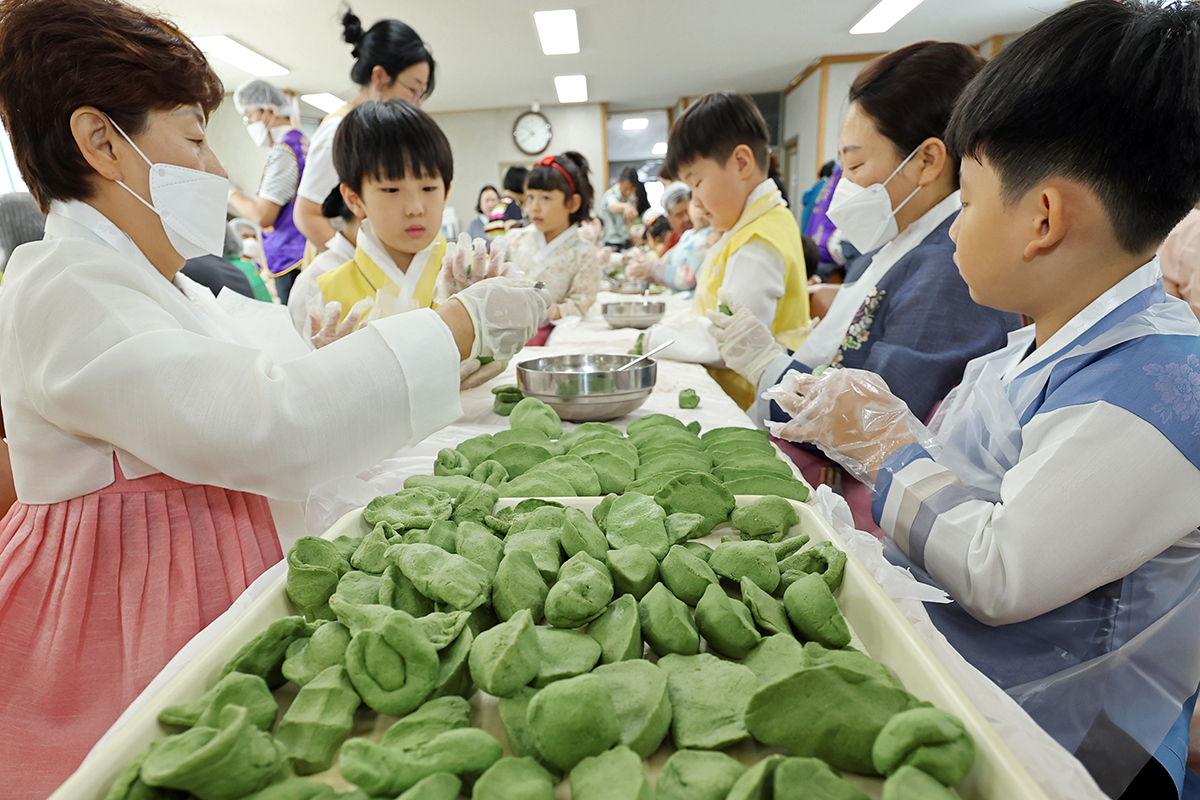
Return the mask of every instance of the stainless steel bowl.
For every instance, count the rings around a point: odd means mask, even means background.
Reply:
[[[613,328],[635,328],[642,329],[650,327],[661,320],[665,312],[665,302],[618,302],[602,304],[601,310],[603,319]]]
[[[572,421],[601,421],[620,417],[638,408],[650,394],[656,382],[656,362],[649,358],[622,373],[615,370],[636,359],[634,355],[600,354],[579,354],[575,355],[544,357],[519,363],[517,367],[517,382],[524,396],[537,398],[554,408],[562,419]]]

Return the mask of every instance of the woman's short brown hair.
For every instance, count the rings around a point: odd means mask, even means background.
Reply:
[[[197,46],[171,23],[114,0],[0,0],[0,109],[23,180],[45,211],[52,200],[82,200],[90,196],[90,168],[74,141],[70,127],[71,116],[78,107],[90,105],[102,111],[131,136],[145,129],[147,112],[199,103],[207,116],[218,106],[224,94],[223,85]]]

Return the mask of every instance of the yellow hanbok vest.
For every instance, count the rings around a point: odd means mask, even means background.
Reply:
[[[809,318],[809,299],[801,238],[798,224],[786,206],[779,203],[776,194],[772,193],[756,201],[743,213],[748,221],[713,252],[695,292],[694,308],[698,316],[718,307],[717,294],[722,285],[729,256],[758,236],[778,251],[784,259],[784,294],[778,299],[775,317],[771,327],[778,343],[792,350],[804,339]],[[747,409],[753,404],[756,388],[732,370],[708,368],[709,373],[741,408]]]
[[[325,302],[340,301],[343,319],[355,303],[367,296],[377,298],[378,289],[392,283],[388,277],[362,249],[357,247],[354,259],[318,277],[317,282]],[[436,308],[433,298],[437,277],[440,271],[446,248],[446,240],[438,233],[414,293],[414,308]]]

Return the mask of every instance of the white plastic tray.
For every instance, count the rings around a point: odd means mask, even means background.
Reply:
[[[887,666],[904,687],[915,696],[960,717],[976,741],[977,757],[973,769],[956,788],[962,800],[1047,800],[1043,792],[854,555],[848,552],[845,579],[836,596],[854,635],[856,645]],[[223,666],[242,644],[263,630],[275,619],[296,613],[285,593],[285,572],[262,595],[228,623],[193,660],[142,703],[138,711],[119,723],[69,780],[52,795],[51,800],[102,800],[123,765],[167,732],[157,722],[158,711],[169,705],[193,700],[215,683]],[[794,503],[801,520],[792,533],[807,533],[813,542],[830,541],[845,551],[845,546],[829,524],[810,505]],[[472,699],[474,724],[505,740],[493,698],[478,692]],[[365,535],[370,529],[362,520],[361,510],[348,513],[324,535],[328,538]],[[393,719],[364,710],[357,720],[355,734],[378,737]],[[761,747],[749,740],[730,752],[750,764],[775,749]],[[590,512],[601,498],[555,498],[558,502]],[[852,775],[847,778],[877,799],[881,781]],[[666,745],[647,762],[647,771],[653,780],[670,751]],[[341,780],[335,768],[317,777],[342,789],[353,788]],[[705,538],[713,545],[731,531],[726,524]],[[562,800],[570,797],[566,780],[556,794]],[[286,688],[279,690],[282,705],[290,701]],[[739,507],[756,498],[738,496]],[[513,506],[518,499],[501,501]]]

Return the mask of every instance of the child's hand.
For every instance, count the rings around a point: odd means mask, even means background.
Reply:
[[[792,371],[786,374],[779,385],[765,393],[793,418],[788,423],[768,423],[772,434],[791,441],[815,443],[829,457],[844,467],[863,483],[873,487],[877,472],[886,458],[902,446],[917,442],[925,446],[932,445],[932,436],[912,414],[905,403],[891,393],[883,379],[875,373],[856,369],[827,369],[818,376]]]
[[[632,250],[630,257],[630,262],[626,268],[626,276],[631,279],[650,279],[652,272],[652,268],[650,262],[640,250]]]
[[[770,329],[743,305],[733,300],[722,287],[718,294],[722,308],[729,308],[729,313],[719,310],[706,312],[706,316],[713,323],[708,332],[715,339],[725,365],[756,386],[771,362],[783,352]]]
[[[363,327],[368,322],[365,318],[373,307],[374,301],[372,297],[365,297],[354,304],[344,319],[339,321],[343,305],[338,301],[333,301],[322,306],[318,296],[314,294],[309,296],[306,303],[310,321],[311,340],[314,348],[319,349]]]

